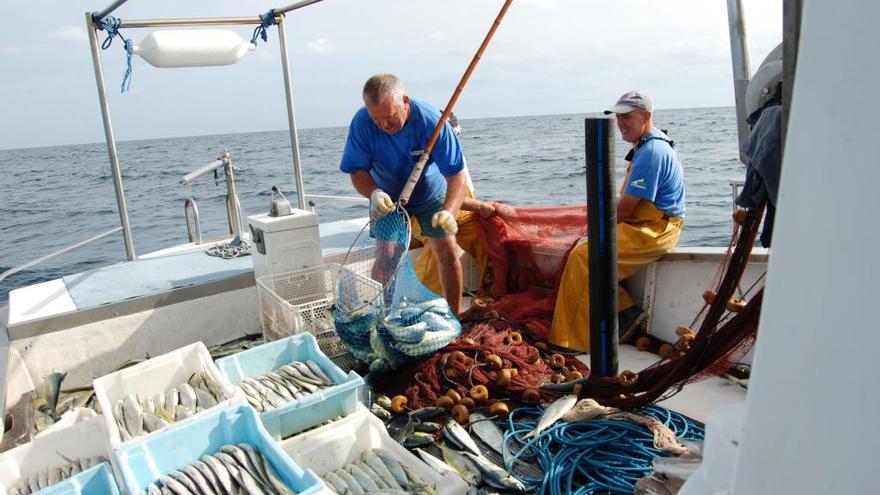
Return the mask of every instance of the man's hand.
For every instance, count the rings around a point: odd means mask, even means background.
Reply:
[[[484,201],[479,201],[477,200],[475,205],[473,211],[483,218],[488,218],[496,213],[496,208],[492,203]]]
[[[375,224],[386,215],[395,209],[394,203],[391,199],[390,196],[379,188],[377,188],[372,191],[370,198],[370,218],[372,223]]]
[[[445,231],[447,235],[451,236],[456,234],[458,229],[455,217],[447,210],[441,210],[432,216],[432,226],[436,228],[441,228]]]

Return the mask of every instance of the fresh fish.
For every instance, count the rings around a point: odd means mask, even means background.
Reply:
[[[403,468],[409,480],[407,487],[409,492],[421,495],[438,495],[433,486],[423,479],[421,477],[415,470],[404,464]]]
[[[186,486],[170,476],[166,475],[162,475],[159,479],[163,487],[167,487],[170,491],[176,495],[189,495],[194,494]]]
[[[340,469],[336,471],[336,472],[341,479],[347,484],[349,491],[351,495],[364,495],[364,490],[358,482],[349,472],[344,469]]]
[[[162,493],[159,487],[158,487],[156,483],[150,483],[146,488],[145,492],[149,495],[161,495]]]
[[[496,465],[482,456],[474,455],[469,452],[462,453],[469,458],[477,467],[482,472],[482,480],[494,487],[501,489],[514,490],[520,492],[526,491],[523,484],[504,469]]]
[[[470,436],[466,430],[457,421],[451,420],[446,423],[444,430],[444,436],[455,445],[476,455],[481,455],[479,448],[474,440]]]
[[[419,432],[415,432],[408,435],[405,439],[403,445],[408,448],[415,447],[425,446],[434,443],[434,439],[433,435]]]
[[[125,428],[132,437],[136,437],[143,434],[143,413],[140,405],[134,395],[128,394],[122,401],[123,420]]]
[[[375,471],[387,486],[393,489],[401,488],[395,477],[388,468],[382,459],[372,450],[365,450],[362,456],[363,461],[374,471]]]
[[[470,427],[472,432],[492,449],[500,454],[503,454],[504,435],[498,426],[494,422],[494,421],[479,413],[470,413]]]
[[[301,380],[307,381],[317,386],[321,386],[324,385],[324,381],[319,377],[313,373],[311,369],[306,364],[296,361],[294,361],[287,366],[288,371],[291,371],[294,376],[298,374],[297,378]]]
[[[154,414],[147,412],[143,412],[143,425],[146,432],[150,433],[158,430],[164,427],[169,425],[169,423],[160,417]]]
[[[200,471],[192,464],[181,467],[179,471],[183,472],[188,478],[194,482],[199,491],[197,493],[208,495],[215,493],[211,484]]]
[[[187,383],[183,383],[178,387],[179,399],[179,404],[187,409],[195,410],[197,403],[197,397],[194,388]]]
[[[391,400],[388,396],[384,395],[380,395],[376,398],[375,402],[380,406],[385,409],[390,411],[392,404]]]
[[[567,395],[555,401],[548,407],[544,411],[538,421],[536,428],[532,431],[526,434],[523,438],[529,438],[539,435],[542,431],[556,423],[562,416],[573,408],[577,401],[577,397],[573,395]]]
[[[244,490],[247,495],[262,495],[264,493],[259,484],[247,470],[239,465],[233,457],[223,452],[215,453],[216,458],[221,461],[231,476]]]
[[[43,390],[45,399],[49,409],[50,416],[53,420],[57,421],[59,418],[57,411],[57,406],[59,397],[61,390],[61,384],[67,373],[63,373],[53,372],[46,376],[43,382]]]
[[[209,373],[203,370],[200,374],[205,385],[210,394],[214,397],[217,402],[219,402],[227,398],[225,395],[211,377]]]
[[[262,455],[258,452],[250,445],[246,443],[239,443],[238,447],[246,453],[249,460],[256,470],[257,473],[260,478],[271,486],[271,481],[265,468]]]
[[[410,325],[405,326],[397,325],[385,319],[382,324],[394,341],[406,343],[420,343],[424,338],[426,333],[429,329],[428,323],[420,321]]]
[[[262,477],[260,472],[252,462],[245,451],[236,445],[225,445],[221,447],[221,452],[225,453],[234,458],[238,465],[250,474],[258,484],[270,490],[271,490],[271,485]]]
[[[187,382],[194,390],[201,389],[207,390],[207,387],[201,374],[195,371],[190,377]]]
[[[392,419],[392,415],[391,412],[377,404],[373,404],[370,409],[370,410],[375,416],[384,421],[388,421]]]
[[[428,420],[436,418],[447,414],[447,410],[442,407],[424,407],[409,412],[408,414],[411,419],[416,420]]]
[[[48,477],[47,485],[51,486],[61,481],[66,478],[62,475],[62,470],[58,467],[54,467],[56,468],[49,469],[47,479]]]
[[[380,449],[373,449],[372,451],[385,465],[396,481],[400,486],[404,486],[408,480],[400,462],[390,454]]]
[[[414,449],[422,460],[433,469],[441,474],[445,475],[446,473],[455,472],[455,470],[448,464],[442,460],[421,449]]]
[[[263,465],[265,471],[272,486],[279,495],[295,495],[293,491],[284,483],[272,466],[270,461],[266,457],[262,457]]]
[[[178,404],[177,409],[175,413],[175,421],[181,421],[188,418],[193,416],[195,414],[194,410],[183,406],[182,404]]]
[[[125,425],[124,418],[123,401],[119,400],[114,405],[113,415],[117,425],[122,440],[126,441],[131,439],[131,436],[128,432],[128,430]]]
[[[144,413],[156,414],[156,405],[152,397],[148,396],[141,403],[142,409]]]
[[[363,488],[365,492],[374,491],[378,490],[379,488],[373,480],[357,466],[353,464],[350,464],[344,467],[352,475],[359,485]]]
[[[467,457],[457,451],[449,448],[445,443],[441,445],[441,451],[445,462],[455,470],[464,481],[471,485],[478,485],[482,478],[482,474],[478,467]]]
[[[200,494],[199,488],[195,482],[191,479],[185,473],[180,470],[168,473],[170,477],[184,485],[189,492],[193,494]]]
[[[218,483],[226,494],[233,495],[237,493],[234,489],[232,479],[229,472],[221,461],[215,457],[210,455],[204,455],[201,459],[212,471]]]
[[[434,433],[438,432],[442,430],[443,426],[437,423],[431,422],[418,422],[413,425],[415,431],[419,432],[430,433]]]
[[[333,386],[334,382],[324,372],[316,362],[307,359],[306,364],[311,371],[316,376],[327,386]]]
[[[218,495],[228,495],[214,472],[205,462],[200,460],[192,463],[192,465],[212,487],[212,492]]]
[[[174,416],[176,412],[179,401],[179,393],[177,388],[172,388],[165,393],[165,410],[169,416]]]
[[[327,482],[328,486],[332,488],[337,494],[342,495],[349,492],[347,483],[343,480],[334,472],[329,472],[322,477]]]
[[[217,405],[217,402],[211,394],[207,391],[203,389],[199,388],[200,389],[194,389],[197,399],[197,406],[206,409]]]
[[[379,490],[384,490],[390,488],[390,487],[371,467],[367,465],[362,461],[357,461],[350,464],[351,466],[359,468],[364,473],[375,483]]]

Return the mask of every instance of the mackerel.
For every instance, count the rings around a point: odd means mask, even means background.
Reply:
[[[421,449],[414,449],[422,460],[429,466],[441,474],[453,473],[456,472],[454,468],[442,460]]]
[[[372,451],[385,465],[396,481],[401,486],[405,486],[407,481],[407,477],[401,463],[389,453],[379,449],[373,449]]]
[[[362,461],[356,461],[350,464],[360,469],[364,473],[375,483],[379,490],[383,490],[391,487],[381,478],[378,473],[365,463]]]
[[[450,448],[445,443],[441,445],[441,452],[446,463],[450,466],[470,485],[478,485],[482,478],[482,474],[478,467],[471,460],[460,453]]]
[[[470,413],[470,427],[474,434],[496,452],[503,455],[504,436],[500,429],[494,422],[494,421],[479,413]]]
[[[502,489],[514,490],[520,492],[525,491],[525,486],[507,471],[488,460],[484,457],[474,455],[468,452],[464,452],[465,456],[471,459],[481,472],[483,481],[494,487]]]
[[[349,472],[344,469],[340,469],[336,471],[339,476],[348,486],[351,495],[364,495],[364,491],[360,484],[355,479]]]
[[[345,468],[365,491],[375,491],[379,489],[379,488],[373,480],[357,466],[353,464],[348,464]]]
[[[449,420],[444,428],[444,436],[454,444],[459,447],[476,455],[482,455],[477,445],[464,428],[455,420]]]
[[[403,488],[398,482],[396,478],[388,468],[384,461],[372,450],[365,450],[362,456],[364,462],[368,466],[379,475],[379,476],[387,486],[393,489]]]
[[[326,481],[328,486],[336,493],[340,495],[348,492],[348,485],[334,472],[329,472],[322,477]]]
[[[313,374],[323,381],[325,385],[329,386],[333,386],[334,382],[324,372],[316,362],[307,359],[306,364]]]
[[[535,429],[524,436],[523,438],[528,438],[537,436],[544,430],[557,422],[562,416],[573,408],[577,401],[577,397],[573,395],[567,395],[551,403],[542,414]]]

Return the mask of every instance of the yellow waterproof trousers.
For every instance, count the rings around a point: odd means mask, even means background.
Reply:
[[[488,255],[478,233],[474,213],[461,210],[456,217],[458,228],[456,236],[457,245],[473,257],[478,268],[481,281],[487,267]],[[418,222],[414,220],[411,222],[413,230],[413,238],[423,242],[423,249],[421,254],[414,264],[414,269],[422,284],[436,294],[443,295],[437,263],[426,237],[422,235]]]
[[[635,221],[617,224],[617,270],[618,281],[624,280],[672,249],[679,240],[683,220],[674,216],[664,220],[664,213],[654,207],[653,203],[641,200],[633,213]],[[590,346],[588,244],[582,242],[571,251],[560,281],[551,328],[548,340],[552,344],[588,353]],[[634,305],[633,299],[618,285],[618,310],[622,311]]]

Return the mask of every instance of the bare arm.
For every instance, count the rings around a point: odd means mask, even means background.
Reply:
[[[461,209],[464,198],[465,198],[466,182],[465,176],[463,172],[460,172],[454,175],[446,177],[447,185],[447,191],[444,203],[444,209],[450,212],[454,217],[458,212]]]
[[[489,202],[480,200],[470,197],[465,197],[460,208],[465,211],[470,211],[476,213],[483,218],[487,218],[495,214],[495,208],[493,204]]]
[[[642,199],[636,196],[627,194],[621,194],[617,206],[617,223],[623,223],[628,221],[634,212],[638,204]]]
[[[378,188],[367,170],[359,170],[349,175],[353,185],[358,192],[366,198],[370,198],[372,191]]]

